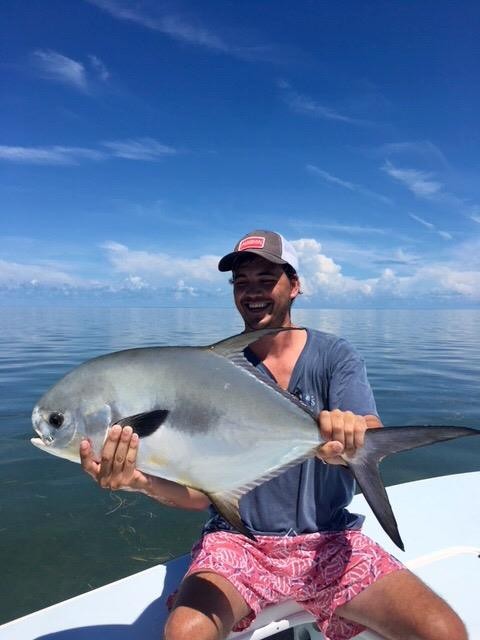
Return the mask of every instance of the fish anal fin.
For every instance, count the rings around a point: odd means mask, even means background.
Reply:
[[[162,424],[166,419],[169,413],[168,410],[159,409],[126,417],[115,421],[114,424],[117,424],[123,427],[127,426],[131,426],[134,432],[137,433],[140,438],[146,437],[154,433]]]
[[[241,518],[239,511],[239,506],[238,497],[231,493],[206,493],[215,508],[232,527],[250,539],[255,541],[256,539],[254,535],[247,529]]]

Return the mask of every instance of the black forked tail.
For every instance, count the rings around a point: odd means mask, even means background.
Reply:
[[[399,533],[397,523],[380,475],[378,467],[380,461],[391,454],[420,447],[438,442],[474,435],[480,435],[480,431],[468,428],[441,426],[409,426],[369,429],[365,435],[365,444],[347,463],[368,503],[382,527],[392,540],[400,549],[404,550],[404,546]]]

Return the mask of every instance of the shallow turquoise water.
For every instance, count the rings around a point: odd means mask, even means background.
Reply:
[[[0,326],[0,556],[3,578],[0,582],[0,623],[186,552],[198,533],[204,515],[164,508],[143,496],[102,491],[74,464],[43,454],[30,444],[31,431],[30,412],[39,396],[73,366],[93,356],[132,346],[179,344],[207,344],[242,330],[242,325],[234,311],[198,309],[41,309],[1,309]],[[381,417],[387,425],[436,424],[480,427],[480,310],[410,310],[360,311],[295,309],[296,323],[336,333],[351,340],[365,358]],[[396,456],[385,462],[382,469],[386,485],[415,478],[480,469],[480,438],[438,445]],[[478,505],[478,494],[471,497]]]

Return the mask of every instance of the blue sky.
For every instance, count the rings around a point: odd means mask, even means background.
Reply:
[[[480,160],[479,5],[473,2],[261,1],[52,0],[23,2],[4,0],[0,12],[2,99],[0,103],[0,299],[7,304],[78,304],[212,306],[230,306],[228,276],[217,272],[216,263],[246,231],[256,228],[276,229],[293,241],[298,251],[304,291],[302,307],[478,306],[480,302]]]

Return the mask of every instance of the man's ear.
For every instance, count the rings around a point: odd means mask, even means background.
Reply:
[[[290,279],[291,284],[291,288],[290,299],[294,300],[297,296],[302,294],[301,288],[301,284],[299,279],[298,276],[292,276]]]

